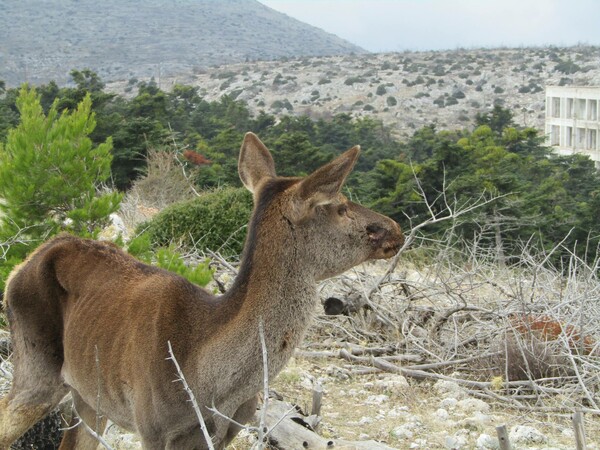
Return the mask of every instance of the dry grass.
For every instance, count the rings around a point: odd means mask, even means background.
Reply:
[[[121,207],[119,214],[122,218],[128,230],[133,230],[139,224],[150,219],[161,210],[174,203],[190,199],[197,195],[186,171],[185,165],[180,162],[176,152],[148,149],[146,173],[135,181],[122,200]]]

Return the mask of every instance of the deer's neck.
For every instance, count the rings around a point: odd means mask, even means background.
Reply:
[[[281,370],[291,355],[294,348],[300,343],[309,324],[315,307],[316,291],[316,282],[309,266],[303,260],[303,255],[299,252],[297,238],[284,220],[279,226],[286,227],[288,233],[281,233],[278,241],[271,235],[250,234],[248,239],[255,239],[262,244],[255,247],[248,241],[246,250],[238,276],[229,292],[224,295],[222,304],[229,309],[230,319],[224,329],[227,341],[247,347],[240,353],[254,361],[261,361],[261,350],[258,328],[262,319],[265,340],[269,357],[269,370],[273,375]]]
[[[249,236],[260,240],[263,245],[256,248],[250,243],[242,262],[238,276],[229,292],[224,297],[225,303],[231,304],[236,310],[232,312],[242,320],[248,320],[247,316],[258,317],[262,315],[264,322],[271,318],[283,325],[293,326],[294,322],[301,322],[306,315],[305,309],[313,307],[316,294],[316,283],[310,267],[306,265],[299,253],[295,234],[291,231],[277,240],[266,236]],[[289,227],[287,223],[282,227]]]

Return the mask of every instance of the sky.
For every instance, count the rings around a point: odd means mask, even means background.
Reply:
[[[568,46],[580,44],[600,45],[600,0],[258,0],[263,4],[287,15],[325,30],[373,52],[413,50],[437,50],[463,48],[539,46]]]

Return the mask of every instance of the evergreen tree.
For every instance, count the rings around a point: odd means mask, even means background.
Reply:
[[[112,144],[110,138],[96,147],[88,136],[95,128],[95,119],[91,109],[91,95],[86,95],[74,111],[59,113],[56,100],[46,115],[43,111],[39,96],[34,89],[23,86],[20,91],[16,103],[20,116],[20,123],[16,128],[9,130],[5,145],[0,143],[0,196],[3,200],[0,204],[0,232],[4,237],[20,233],[35,243],[63,229],[82,235],[94,235],[107,220],[110,213],[118,210],[121,194],[113,193],[98,195],[98,187],[110,177],[111,152]]]

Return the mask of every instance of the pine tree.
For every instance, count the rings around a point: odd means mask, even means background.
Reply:
[[[108,216],[118,208],[121,198],[119,193],[98,194],[99,188],[110,176],[112,142],[110,138],[95,148],[89,136],[96,124],[94,115],[91,111],[91,100],[89,94],[78,104],[75,110],[59,113],[56,100],[45,116],[40,101],[40,97],[33,88],[22,86],[16,103],[20,114],[20,124],[9,131],[5,144],[0,143],[0,236],[6,237],[19,233],[35,243],[63,230],[86,236],[94,236],[108,220]]]

